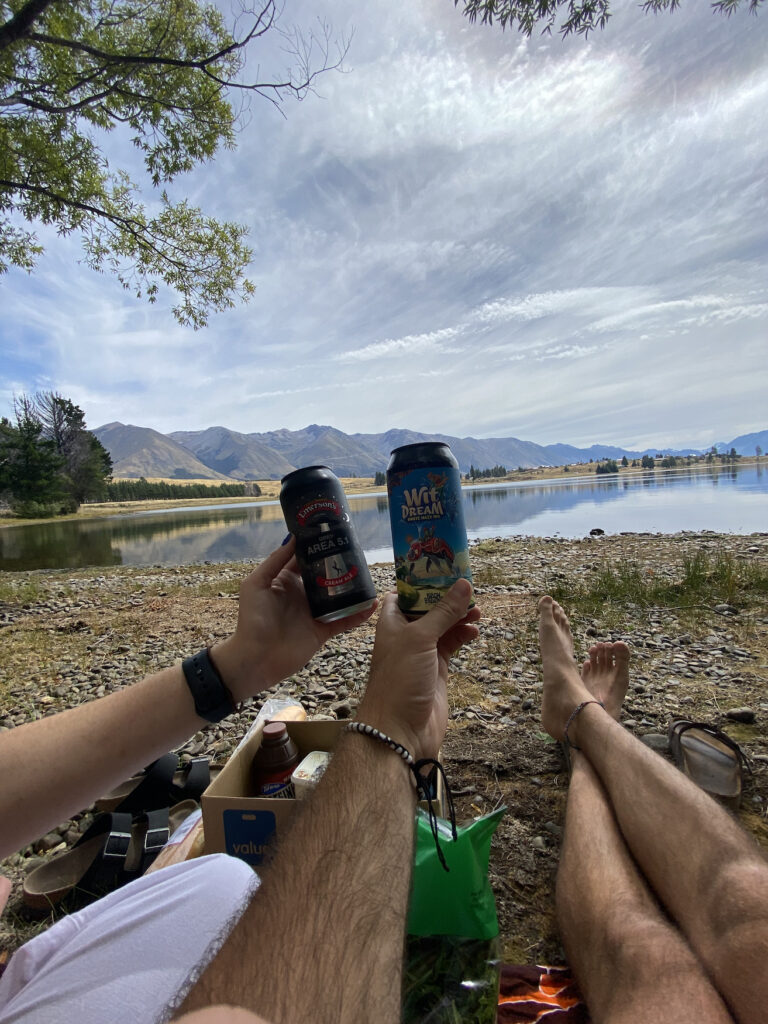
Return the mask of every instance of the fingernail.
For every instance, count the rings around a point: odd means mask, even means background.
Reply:
[[[281,543],[281,546],[284,546],[288,544],[291,539],[292,535],[291,533],[288,533]]]

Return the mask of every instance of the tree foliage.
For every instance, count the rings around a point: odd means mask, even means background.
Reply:
[[[233,99],[257,95],[280,107],[287,97],[305,98],[319,73],[339,66],[346,50],[344,43],[332,59],[330,29],[325,25],[309,36],[279,27],[277,0],[267,0],[240,15],[231,31],[217,6],[191,0],[73,0],[0,0],[0,273],[13,264],[30,272],[42,250],[33,231],[22,223],[54,224],[61,235],[80,232],[88,266],[113,272],[124,286],[154,302],[161,283],[179,296],[173,311],[180,323],[203,327],[211,311],[225,310],[254,292],[244,274],[251,255],[242,225],[214,220],[186,201],[172,202],[165,187],[179,175],[214,157],[220,147],[234,148],[238,119]],[[280,79],[260,81],[245,78],[245,57],[270,32],[278,33],[295,66]],[[104,153],[105,134],[120,128],[139,152],[155,194],[149,207],[140,201],[140,189],[124,169],[112,167]]]
[[[483,479],[506,477],[508,472],[507,468],[502,465],[497,465],[489,468],[481,469],[475,467],[472,464],[465,478],[470,480]]]
[[[106,495],[106,485],[112,470],[111,458],[96,437],[86,429],[83,411],[69,400],[54,392],[41,392],[31,397],[23,395],[14,401],[15,424],[5,418],[0,422],[0,497],[7,501],[16,514],[26,517],[53,515],[75,511],[82,501],[98,499]]]
[[[496,22],[504,29],[517,27],[522,34],[529,36],[538,25],[546,33],[551,32],[561,18],[558,30],[562,35],[579,34],[586,36],[592,31],[605,28],[611,14],[611,0],[453,0],[456,7],[463,1],[463,14],[473,22],[480,18],[482,23],[491,25]],[[711,6],[714,11],[729,15],[744,4],[750,12],[755,13],[765,0],[713,0]],[[679,8],[680,0],[645,0],[640,5],[646,13]]]
[[[220,484],[215,485],[171,483],[163,481],[149,482],[143,477],[136,479],[112,481],[106,485],[103,501],[127,501],[153,499],[176,499],[230,497],[240,497],[246,495],[246,487],[244,483]],[[251,483],[251,493],[256,496],[261,495],[261,490],[256,483]]]

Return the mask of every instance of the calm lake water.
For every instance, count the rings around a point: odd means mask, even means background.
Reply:
[[[575,477],[541,483],[498,484],[465,489],[465,517],[470,538],[522,535],[579,537],[598,527],[610,534],[624,531],[673,533],[684,529],[739,533],[768,531],[768,466],[719,467],[710,471],[658,471],[622,477]],[[260,559],[280,543],[286,531],[279,503],[206,506],[29,526],[0,528],[0,570],[50,569],[114,565],[174,565]],[[350,499],[354,523],[370,562],[389,561],[392,557],[387,501],[385,493]]]

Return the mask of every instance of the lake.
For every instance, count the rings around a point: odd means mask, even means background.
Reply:
[[[768,531],[768,465],[719,466],[704,470],[662,470],[621,476],[577,476],[544,482],[533,481],[476,486],[464,490],[465,514],[469,538],[506,537],[517,535],[579,537],[598,527],[609,534],[623,531],[673,533],[684,530],[744,533]],[[175,565],[261,559],[280,543],[286,532],[279,502],[267,502],[174,509],[37,525],[0,528],[0,570],[54,569],[116,565]],[[387,500],[384,493],[349,499],[354,523],[370,562],[392,560]]]

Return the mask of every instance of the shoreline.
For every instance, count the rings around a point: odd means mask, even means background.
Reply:
[[[0,511],[0,529],[25,526],[53,524],[120,517],[129,517],[140,513],[211,508],[242,505],[255,506],[279,501],[280,480],[255,481],[263,491],[260,496],[176,499],[154,499],[82,504],[77,512],[55,517],[22,519]],[[462,480],[462,490],[510,486],[529,483],[578,483],[598,477],[590,463],[576,464],[568,471],[563,467],[544,467],[527,469],[522,472],[513,472],[502,478],[487,478],[470,481]],[[619,473],[599,474],[603,482],[657,472],[663,475],[700,472],[716,469],[722,472],[732,467],[763,465],[762,458],[743,456],[735,463],[702,463],[650,470],[633,467],[619,467]],[[365,498],[386,494],[386,485],[375,485],[372,478],[343,477],[341,480],[348,498]],[[224,482],[239,483],[243,481],[232,480]]]
[[[745,775],[740,821],[768,851],[768,533],[744,535],[684,532],[675,534],[621,534],[598,537],[491,539],[472,545],[471,558],[481,618],[479,639],[451,661],[448,725],[443,758],[456,799],[457,820],[476,817],[503,803],[508,807],[491,847],[490,878],[496,896],[504,959],[514,962],[560,962],[562,957],[554,919],[552,877],[557,864],[568,780],[556,745],[544,736],[540,722],[541,681],[535,606],[540,594],[552,591],[570,615],[578,657],[598,640],[623,639],[632,648],[631,685],[622,718],[624,726],[665,755],[667,723],[676,716],[720,724],[750,757],[754,771]],[[234,627],[244,563],[159,567],[119,566],[77,570],[0,572],[0,633],[5,651],[0,676],[0,731],[126,686],[227,635]],[[264,696],[291,696],[301,701],[310,716],[351,717],[362,694],[373,643],[373,623],[332,639],[303,669]],[[21,915],[20,882],[26,871],[75,839],[93,818],[87,808],[1,864],[0,871],[15,881],[12,902],[0,922],[0,948],[12,950],[42,926]],[[224,763],[263,703],[260,696],[228,720],[195,733],[178,751],[183,760],[202,755]],[[719,586],[744,580],[724,601],[725,590],[679,591],[688,565],[702,558],[697,576]],[[375,564],[371,571],[379,593],[393,588],[392,564]],[[729,710],[749,708],[754,720],[746,723],[729,720]],[[617,587],[606,598],[601,591],[609,569]]]

